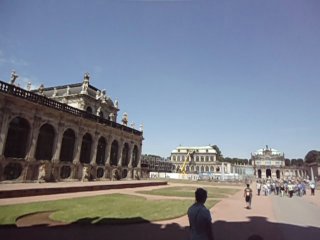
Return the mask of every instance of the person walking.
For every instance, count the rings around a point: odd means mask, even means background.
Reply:
[[[247,184],[247,186],[244,190],[244,195],[246,203],[246,208],[249,209],[251,208],[252,194],[252,189],[251,189],[249,184]]]
[[[294,187],[293,183],[290,181],[289,180],[288,189],[289,197],[292,198],[293,197]]]
[[[260,196],[261,189],[261,185],[260,181],[257,181],[256,187],[257,189],[258,196]]]
[[[315,183],[313,180],[310,184],[311,194],[313,197],[315,194]]]
[[[214,238],[212,230],[212,220],[210,211],[204,206],[205,201],[206,203],[207,195],[207,191],[202,188],[198,188],[195,192],[195,203],[190,207],[189,207],[187,215],[188,215],[189,222],[191,233],[191,240],[214,240]]]

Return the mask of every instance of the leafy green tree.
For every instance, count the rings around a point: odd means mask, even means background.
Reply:
[[[299,158],[298,160],[297,158],[297,166],[303,166],[304,162],[303,159]]]
[[[223,156],[218,146],[217,145],[213,145],[212,147],[215,151],[216,149],[217,155],[217,160],[219,161],[223,161],[223,159],[224,161]]]
[[[310,151],[309,151],[305,157],[305,162],[307,163],[311,163],[316,162],[320,163],[320,151],[312,150]]]
[[[290,166],[291,164],[291,163],[290,159],[287,159],[286,157],[285,162],[285,166]]]

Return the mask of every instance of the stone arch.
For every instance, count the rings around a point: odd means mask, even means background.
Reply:
[[[74,149],[75,141],[75,132],[71,129],[69,128],[64,132],[61,145],[60,157],[60,161],[67,162],[72,162],[73,160]]]
[[[214,166],[210,166],[210,172],[214,172]]]
[[[97,150],[96,161],[97,165],[104,165],[105,163],[105,157],[106,147],[107,143],[104,137],[100,137],[98,141]]]
[[[261,169],[258,169],[258,178],[262,178],[262,173]]]
[[[129,162],[129,147],[128,143],[125,143],[123,147],[122,154],[122,166],[128,166]]]
[[[19,163],[15,162],[11,162],[5,166],[4,169],[4,179],[7,180],[14,180],[20,177],[22,172],[22,165]]]
[[[42,125],[39,131],[36,148],[35,157],[36,160],[51,160],[53,155],[53,148],[55,136],[55,130],[53,126],[49,124],[45,124],[43,125]]]
[[[276,170],[276,178],[279,179],[280,179],[280,170]]]
[[[30,134],[30,126],[29,122],[25,119],[20,117],[16,117],[10,121],[5,147],[4,154],[5,157],[19,158],[23,158],[26,156],[27,146],[28,141]]]
[[[92,114],[93,111],[91,107],[89,105],[86,109],[86,112]]]
[[[65,165],[61,167],[60,172],[60,178],[62,179],[66,179],[70,177],[71,176],[71,172],[72,170],[70,166]]]
[[[266,178],[273,176],[271,174],[271,169],[267,168],[269,169],[266,169]]]
[[[80,154],[80,161],[81,163],[85,163],[89,164],[91,159],[90,160],[91,155],[92,139],[91,135],[88,133],[87,133],[83,136],[82,141],[82,142]]]
[[[127,169],[123,169],[121,173],[122,178],[126,178],[128,175],[128,170]]]
[[[118,141],[116,140],[115,139],[112,143],[111,147],[110,160],[110,165],[113,166],[117,166],[118,160],[118,150],[119,146],[118,145]]]
[[[97,168],[96,173],[97,178],[103,178],[105,172],[103,168],[102,167],[98,167],[100,168]]]
[[[135,145],[133,149],[132,156],[132,167],[137,167],[138,163],[138,147]]]

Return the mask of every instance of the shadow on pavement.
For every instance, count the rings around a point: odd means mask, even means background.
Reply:
[[[189,232],[187,228],[182,227],[175,223],[169,224],[162,226],[162,225],[150,222],[142,218],[112,219],[85,218],[69,225],[49,226],[44,224],[27,227],[16,227],[15,225],[3,226],[0,227],[0,239],[11,240],[11,239],[54,240],[62,240],[66,239],[71,240],[107,239],[126,240],[130,239],[145,240],[185,240],[189,239]],[[215,236],[215,240],[247,240],[249,236],[256,234],[260,236],[265,240],[269,239],[276,240],[283,240],[287,239],[294,240],[302,239],[309,240],[315,240],[320,238],[320,228],[312,227],[304,227],[287,224],[268,222],[266,218],[260,217],[251,217],[248,222],[232,222],[218,221],[213,224]],[[130,224],[134,221],[141,223]],[[119,222],[123,222],[128,224],[119,224]],[[98,220],[95,224],[91,222]]]

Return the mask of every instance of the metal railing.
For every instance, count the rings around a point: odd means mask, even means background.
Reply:
[[[32,102],[49,107],[56,110],[61,111],[80,117],[103,124],[107,126],[121,130],[135,135],[142,136],[142,132],[132,128],[123,125],[109,120],[84,111],[56,101],[52,99],[50,99],[45,96],[40,95],[23,89],[14,85],[9,84],[2,81],[0,81],[0,92],[21,98],[26,100]]]

